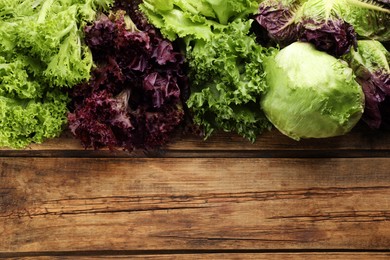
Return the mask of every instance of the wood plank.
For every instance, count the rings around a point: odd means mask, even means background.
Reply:
[[[156,158],[165,157],[175,158],[180,157],[187,157],[185,158],[198,157],[208,158],[217,157],[238,157],[242,158],[259,157],[267,158],[274,157],[345,157],[390,157],[390,133],[385,131],[375,131],[363,126],[359,126],[347,135],[338,137],[321,139],[306,139],[298,142],[289,138],[284,136],[275,130],[265,133],[259,137],[256,143],[252,143],[236,135],[227,133],[219,133],[213,136],[206,141],[194,136],[182,136],[178,135],[173,138],[172,142],[161,148],[149,151],[140,150],[129,153],[120,149],[113,151],[106,149],[95,151],[92,149],[84,149],[76,139],[68,132],[64,132],[61,137],[45,141],[43,144],[32,144],[28,148],[19,150],[0,148],[0,157],[112,157],[135,157],[139,158],[152,157]]]
[[[159,254],[147,255],[149,254],[141,255],[113,255],[91,256],[82,256],[76,255],[78,260],[110,259],[127,259],[131,258],[142,259],[181,259],[186,260],[209,259],[220,260],[229,259],[247,259],[270,260],[277,260],[281,259],[286,260],[343,260],[347,259],[360,260],[375,260],[390,259],[390,253],[374,253],[370,252],[356,253],[328,253],[323,253],[244,253],[210,253],[188,254]],[[59,256],[49,256],[27,257],[11,257],[6,259],[36,260],[37,259],[47,260],[56,259],[76,259],[74,254],[70,256],[63,255]]]
[[[41,252],[99,250],[284,250],[300,249],[321,250],[388,250],[390,246],[390,189],[389,158],[336,159],[332,158],[314,159],[282,159],[278,158],[260,159],[253,158],[243,159],[204,158],[186,159],[138,159],[126,158],[94,159],[62,158],[0,158],[0,252]]]
[[[202,141],[198,138],[192,136],[178,137],[171,143],[167,145],[167,149],[174,150],[210,150],[253,151],[276,150],[336,150],[359,150],[363,149],[380,150],[390,150],[390,132],[385,130],[376,130],[370,129],[364,125],[359,125],[352,131],[345,135],[331,138],[309,139],[303,139],[296,141],[283,135],[275,129],[264,133],[258,137],[254,144],[241,137],[230,133],[217,133],[206,141]]]

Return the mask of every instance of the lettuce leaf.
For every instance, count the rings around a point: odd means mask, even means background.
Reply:
[[[63,130],[67,120],[66,118],[67,104],[69,100],[67,95],[58,91],[46,92],[43,97],[34,99],[23,99],[9,98],[5,96],[0,96],[0,147],[23,148],[32,143],[41,143],[47,138],[53,138],[58,136]]]
[[[151,26],[147,26],[141,13],[132,13],[134,21],[128,16],[124,10],[118,10],[108,16],[102,15],[92,24],[85,28],[85,39],[92,52],[96,66],[89,81],[74,88],[71,94],[73,99],[72,108],[68,116],[70,130],[80,140],[84,147],[98,149],[102,147],[107,147],[111,149],[122,148],[126,150],[141,149],[153,149],[161,146],[169,140],[172,133],[182,124],[184,117],[184,101],[187,97],[182,93],[188,93],[188,85],[184,70],[184,58],[182,53],[178,52],[171,42],[161,37],[157,30]],[[123,6],[135,11],[134,2]],[[147,28],[143,31],[139,28]]]
[[[324,51],[334,56],[339,57],[349,52],[351,47],[356,48],[356,44],[357,38],[362,38],[375,39],[381,41],[390,41],[390,28],[387,23],[390,19],[390,10],[379,3],[367,0],[339,0],[335,1],[319,0],[265,0],[260,4],[258,12],[255,17],[260,26],[266,31],[271,39],[282,47],[284,47],[296,41],[310,42],[315,45],[318,50]]]
[[[390,41],[390,28],[389,24],[390,18],[390,11],[389,6],[386,7],[374,1],[364,0],[343,0],[343,10],[341,14],[342,18],[347,22],[353,26],[357,34],[362,37],[373,40],[384,41]]]
[[[241,17],[245,17],[255,12],[259,2],[255,0],[197,0],[193,1],[185,0],[172,0],[168,1],[154,0],[145,0],[139,7],[146,15],[150,22],[160,29],[164,36],[173,41],[178,37],[186,37],[190,36],[198,39],[209,40],[212,36],[212,30],[225,27],[230,22]]]
[[[282,47],[284,47],[298,40],[298,27],[296,23],[297,17],[297,12],[301,7],[304,1],[298,0],[266,0],[261,3],[255,16],[255,19],[260,26],[266,31],[271,40],[275,42]]]
[[[376,129],[382,126],[383,117],[389,116],[388,105],[385,105],[385,101],[388,102],[390,94],[390,54],[380,42],[375,40],[359,40],[357,50],[352,50],[351,53],[344,57],[353,69],[357,77],[357,81],[361,84],[365,95],[365,110],[363,116],[363,120],[372,128]]]
[[[45,139],[57,136],[61,133],[67,120],[66,115],[69,98],[63,88],[68,88],[87,80],[90,76],[90,71],[93,65],[92,56],[89,49],[83,42],[82,29],[89,20],[95,17],[97,10],[106,9],[112,4],[112,0],[62,0],[58,1],[50,0],[34,0],[18,1],[0,0],[0,129],[0,146],[5,146],[13,148],[23,148],[32,142],[39,143]]]
[[[202,127],[206,138],[210,136],[214,131],[219,130],[230,132],[235,132],[250,140],[254,141],[258,135],[271,126],[261,110],[259,104],[259,98],[266,89],[265,77],[263,62],[266,57],[272,55],[272,49],[266,49],[257,44],[253,35],[249,35],[252,20],[246,21],[238,19],[231,23],[224,29],[214,33],[209,41],[195,40],[188,45],[187,54],[190,69],[191,89],[191,95],[187,103],[189,108],[193,114],[194,122]]]
[[[261,101],[261,105],[266,115],[279,131],[293,139],[298,140],[302,138],[322,138],[343,135],[349,132],[361,118],[364,107],[364,95],[360,85],[356,82],[352,69],[345,62],[315,48],[311,43],[295,42],[281,50],[275,57],[267,62],[266,66],[268,89]]]

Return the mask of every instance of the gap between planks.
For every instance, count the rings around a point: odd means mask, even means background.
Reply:
[[[332,259],[337,260],[352,259],[356,260],[377,259],[390,259],[390,251],[385,251],[373,250],[369,251],[365,250],[332,250],[332,249],[316,251],[317,250],[294,250],[274,249],[272,250],[184,250],[156,250],[134,251],[126,251],[122,250],[114,251],[70,251],[48,252],[28,252],[0,253],[0,259],[73,259],[75,258],[83,260],[92,259],[122,259],[127,258],[158,259],[259,259],[263,260],[284,259],[292,260],[299,259],[307,260],[318,259]]]

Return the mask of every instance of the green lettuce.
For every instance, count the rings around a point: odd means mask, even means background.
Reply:
[[[0,0],[0,130],[0,146],[5,146],[13,148],[23,148],[32,142],[39,143],[46,138],[52,138],[60,134],[66,121],[67,107],[69,100],[63,88],[68,88],[88,80],[93,63],[90,51],[83,43],[83,27],[95,18],[97,9],[106,9],[112,4],[113,0],[88,0],[84,1],[74,0],[34,0],[18,1]]]
[[[151,23],[161,30],[164,36],[171,40],[175,40],[178,36],[183,37],[191,36],[198,39],[208,40],[212,37],[213,29],[222,28],[232,21],[249,15],[255,13],[258,6],[258,0],[171,0],[167,1],[159,0],[145,0],[139,7],[145,14]]]
[[[257,11],[259,0],[172,0],[168,1],[156,0],[144,0],[140,8],[152,24],[159,28],[164,36],[172,40],[179,38],[183,40],[186,47],[186,56],[189,66],[189,74],[191,85],[191,94],[187,103],[195,124],[201,127],[206,139],[215,131],[235,132],[252,141],[266,129],[270,129],[271,125],[259,107],[259,99],[266,87],[263,62],[266,57],[274,53],[274,49],[266,49],[256,43],[256,37],[250,33],[252,21],[249,17]]]
[[[320,138],[331,137],[345,134],[349,132],[361,118],[364,108],[364,94],[352,70],[345,62],[326,53],[316,50],[312,44],[299,42],[295,42],[284,48],[273,58],[268,60],[266,65],[267,79],[269,87],[261,100],[261,106],[267,117],[280,132],[296,140],[303,138]]]
[[[88,21],[92,21],[95,17],[91,12],[96,13],[93,9],[97,3],[92,1],[82,1],[68,0],[56,1],[52,0],[36,1],[28,0],[16,6],[13,17],[8,19],[8,22],[15,24],[14,27],[13,37],[15,41],[15,51],[34,58],[43,65],[43,73],[48,84],[59,86],[72,86],[80,82],[88,79],[91,68],[93,64],[92,60],[92,56],[89,50],[82,42],[82,28]],[[107,0],[100,8],[107,7],[111,2]]]
[[[58,91],[51,92],[47,92],[42,98],[30,99],[20,99],[8,98],[4,96],[0,96],[0,147],[23,148],[32,143],[41,143],[47,138],[53,138],[58,136],[63,130],[63,126],[66,122],[66,115],[68,98],[65,94]]]
[[[390,18],[390,10],[377,2],[373,1],[363,0],[343,0],[344,6],[343,10],[341,14],[344,20],[353,26],[357,34],[362,37],[373,40],[384,41],[390,41],[390,28],[389,24]]]
[[[271,126],[258,105],[260,97],[266,88],[263,64],[264,59],[273,54],[273,50],[264,48],[257,44],[253,35],[249,35],[252,20],[246,21],[238,19],[219,32],[215,31],[209,41],[195,40],[188,45],[187,54],[190,69],[191,87],[191,95],[187,103],[193,114],[194,122],[203,127],[206,137],[210,136],[215,130],[221,130],[229,132],[235,132],[252,141],[261,133]]]

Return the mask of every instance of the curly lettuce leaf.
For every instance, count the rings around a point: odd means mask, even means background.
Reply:
[[[171,133],[178,129],[184,118],[184,93],[188,92],[187,78],[184,72],[184,58],[182,53],[178,52],[171,42],[165,39],[151,26],[146,25],[141,13],[131,13],[135,19],[130,18],[124,10],[120,9],[108,16],[102,15],[92,25],[85,27],[85,39],[92,52],[96,66],[89,81],[72,89],[73,107],[68,115],[69,127],[74,135],[80,140],[84,147],[92,147],[96,149],[107,146],[111,149],[121,147],[128,150],[138,149],[150,149],[162,146],[170,139]],[[124,6],[128,10],[135,10],[134,2]]]
[[[64,94],[57,91],[46,93],[43,100],[37,99],[17,99],[0,96],[0,147],[23,148],[32,143],[41,143],[47,138],[53,138],[59,136],[62,131],[67,120],[66,116],[68,97]]]
[[[139,7],[145,14],[151,23],[161,30],[164,36],[173,41],[178,37],[185,37],[190,36],[199,39],[209,40],[212,36],[212,31],[217,28],[222,28],[235,19],[247,16],[254,13],[258,5],[258,1],[254,0],[198,0],[194,1],[184,0],[172,0],[167,2],[159,0],[145,0]]]
[[[20,56],[12,61],[6,60],[4,57],[0,56],[0,96],[5,96],[9,98],[18,98],[27,99],[31,98],[42,97],[44,89],[34,77],[31,73],[28,72],[29,68],[28,59],[27,57]]]
[[[82,27],[96,15],[97,10],[106,8],[112,4],[112,0],[89,0],[85,1],[67,0],[35,0],[17,1],[0,0],[0,129],[0,146],[5,146],[13,148],[23,148],[32,142],[39,143],[46,138],[52,138],[58,136],[62,131],[67,119],[66,115],[69,99],[66,93],[59,88],[66,87],[71,87],[88,79],[92,65],[92,57],[88,48],[83,43]]]
[[[270,124],[265,117],[258,104],[260,96],[266,90],[265,75],[263,68],[263,61],[273,51],[264,48],[257,44],[254,36],[248,36],[252,20],[246,21],[239,19],[231,23],[224,29],[219,32],[215,32],[210,41],[196,40],[188,44],[187,55],[190,69],[191,89],[191,94],[187,104],[193,114],[194,122],[202,127],[207,139],[215,130],[221,130],[229,132],[235,132],[252,141],[266,129],[270,129]]]
[[[9,22],[16,23],[15,30],[15,34],[18,39],[15,45],[16,50],[24,54],[41,60],[47,67],[44,72],[45,77],[49,84],[57,86],[66,86],[70,87],[80,82],[89,78],[90,71],[93,64],[92,57],[88,49],[83,44],[82,33],[82,29],[85,24],[95,18],[97,10],[107,8],[113,2],[108,0],[102,1],[78,1],[64,0],[60,1],[47,0],[43,1],[27,1],[17,7],[14,16]],[[26,15],[31,9],[35,10],[31,14]]]

